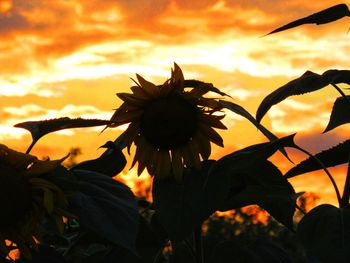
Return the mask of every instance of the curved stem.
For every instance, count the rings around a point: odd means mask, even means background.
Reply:
[[[33,140],[32,142],[26,151],[26,154],[29,154],[31,150],[37,141],[38,140]]]
[[[350,106],[350,100],[346,95],[337,85],[332,83],[331,85],[338,91],[341,95],[348,103]]]
[[[349,154],[348,166],[346,179],[345,183],[342,197],[341,202],[341,207],[344,207],[348,205],[349,204],[350,194],[350,156]]]
[[[312,159],[320,165],[325,172],[329,178],[335,190],[337,199],[340,207],[342,206],[342,199],[340,193],[340,192],[333,177],[330,173],[326,166],[316,157],[310,153],[306,150],[296,145],[295,144],[295,148],[301,151],[306,154]]]

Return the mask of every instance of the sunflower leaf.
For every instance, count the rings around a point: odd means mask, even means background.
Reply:
[[[314,208],[302,218],[298,225],[297,232],[298,238],[309,253],[318,259],[323,262],[350,262],[350,211],[349,207],[339,208],[328,204],[324,204]]]
[[[303,18],[296,20],[276,29],[271,32],[266,35],[268,35],[279,32],[306,24],[315,24],[317,25],[329,23],[337,20],[342,18],[346,16],[350,16],[350,12],[346,4],[339,4],[334,6],[333,6]]]
[[[246,110],[241,106],[237,104],[223,100],[219,100],[222,106],[245,118],[258,128],[258,130],[262,132],[264,136],[270,140],[270,141],[274,141],[278,139],[278,137],[276,136],[262,125],[258,123],[252,115]],[[291,162],[292,162],[287,153],[283,148],[282,148],[278,150]]]
[[[49,133],[65,129],[78,128],[92,127],[105,125],[113,123],[111,121],[96,119],[84,119],[80,118],[72,119],[68,117],[61,117],[63,118],[52,119],[40,121],[31,121],[19,123],[14,125],[14,127],[21,128],[28,130],[31,134],[33,140],[31,145],[27,151],[27,154],[34,145],[40,138]]]
[[[326,150],[320,152],[314,155],[318,159],[323,163],[325,167],[330,167],[342,164],[349,162],[348,161],[350,150],[350,140],[346,140],[346,141]],[[322,168],[313,158],[309,157],[292,168],[285,174],[285,178],[291,178],[298,175],[318,170]]]
[[[81,224],[85,228],[116,245],[119,245],[135,253],[135,245],[138,228],[138,209],[136,201],[132,192],[127,186],[107,176],[98,173],[82,170],[75,170],[74,174],[77,179],[75,182],[70,182],[77,189],[70,198],[70,212],[78,216]],[[68,180],[63,178],[60,180]]]
[[[256,196],[263,196],[265,190],[263,182],[268,175],[260,174],[260,168],[268,165],[265,161],[281,147],[295,147],[293,139],[295,134],[281,138],[272,142],[256,144],[245,148],[227,155],[217,161],[210,170],[207,181],[204,186],[204,190],[208,196],[209,206],[213,210],[229,208],[231,209],[244,206],[250,204],[255,201],[252,191],[256,191]],[[264,202],[256,203],[269,210],[271,214],[283,223],[290,227],[289,218],[281,216],[278,213],[290,215],[290,210],[286,212],[280,212],[278,208],[270,207],[270,202],[271,198],[267,198]],[[232,199],[231,203],[225,203],[232,195],[233,197],[249,186],[249,190],[239,199]],[[249,174],[249,180],[233,180],[239,175],[245,178],[244,174]],[[286,195],[282,196],[289,202],[292,191]],[[252,182],[262,182],[256,185]],[[277,170],[271,173],[278,173]],[[288,189],[289,185],[283,188]],[[287,193],[284,189],[283,193]],[[278,175],[273,176],[278,177]]]
[[[205,180],[209,169],[215,161],[206,161],[202,163],[202,171],[200,172],[188,169],[184,172],[182,184],[178,184],[174,182],[168,182],[163,180],[159,180],[155,177],[153,184],[153,196],[157,217],[167,232],[171,240],[176,241],[180,241],[187,237],[195,228],[200,226],[214,211],[208,208],[208,202],[203,191],[203,184]]]
[[[270,162],[266,160],[264,162],[258,163],[244,172],[234,172],[230,174],[230,184],[231,186],[229,194],[220,206],[219,211],[225,211],[230,210],[253,204],[259,205],[278,221],[290,229],[293,229],[293,215],[295,211],[295,192],[292,186],[282,174],[277,167]]]
[[[103,154],[99,157],[95,159],[82,162],[71,168],[71,170],[86,170],[95,172],[103,174],[108,176],[113,177],[119,173],[123,170],[126,164],[126,159],[120,148],[112,141],[108,141],[106,144],[100,147],[107,148]]]
[[[271,93],[265,97],[259,106],[256,115],[256,119],[259,124],[263,117],[272,106],[282,101],[290,96],[294,95],[298,95],[318,90],[325,86],[319,74],[314,73],[310,71],[306,71],[302,76],[289,82]]]
[[[264,98],[259,107],[256,114],[256,119],[259,124],[263,117],[267,112],[273,105],[277,104],[287,98],[294,95],[299,95],[316,91],[325,87],[331,84],[336,84],[343,83],[350,84],[350,70],[327,70],[321,75],[315,73],[310,71],[306,71],[303,75],[298,78],[291,81],[279,88],[274,91]],[[339,92],[343,94],[339,89]]]
[[[327,132],[343,124],[349,123],[350,121],[350,103],[349,105],[350,96],[349,96],[344,97],[346,98],[342,97],[337,98],[333,106],[333,107],[329,122],[326,128],[323,133]]]

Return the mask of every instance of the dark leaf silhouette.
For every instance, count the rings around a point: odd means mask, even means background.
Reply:
[[[251,204],[258,204],[268,211],[273,216],[282,223],[291,228],[292,217],[294,210],[293,197],[295,193],[293,189],[276,167],[266,160],[281,147],[295,147],[293,139],[295,135],[290,135],[272,142],[253,145],[225,156],[217,161],[213,166],[209,172],[209,176],[204,188],[208,197],[209,205],[212,210],[229,210]]]
[[[157,216],[160,222],[168,233],[171,240],[176,241],[180,241],[187,237],[193,230],[201,225],[214,211],[209,208],[207,197],[204,193],[203,189],[203,185],[206,179],[207,175],[209,169],[215,161],[206,161],[202,163],[202,171],[198,171],[190,169],[185,169],[182,184],[178,184],[173,182],[169,182],[155,178],[153,184],[153,198]]]
[[[223,100],[219,100],[222,106],[234,112],[239,115],[240,115],[248,120],[260,130],[265,136],[267,138],[271,141],[277,140],[279,138],[276,136],[262,125],[259,125],[259,124],[251,114],[241,106],[237,104]],[[282,148],[280,149],[279,149],[284,156],[290,161],[292,162],[289,157],[286,151]]]
[[[329,84],[350,83],[350,70],[327,70],[321,75],[310,71],[306,71],[302,76],[289,82],[281,87],[277,89],[264,98],[258,108],[256,115],[256,119],[259,124],[262,118],[273,105],[277,104],[287,98],[294,95],[299,95],[316,91],[325,87],[329,85]]]
[[[63,118],[52,119],[40,121],[31,121],[19,123],[13,127],[22,128],[28,130],[31,134],[33,141],[26,153],[28,153],[34,145],[40,138],[49,133],[65,129],[90,127],[101,126],[106,125],[112,122],[107,120],[93,119],[84,119],[80,118],[72,119],[68,117],[61,117]]]
[[[222,204],[219,210],[224,211],[235,209],[248,205],[257,204],[265,210],[278,221],[293,230],[293,217],[295,210],[295,199],[296,195],[293,188],[277,167],[267,160],[258,164],[254,164],[254,168],[248,169],[244,172],[232,173],[230,177],[231,181],[230,183],[231,187],[228,197]]]
[[[104,145],[100,147],[107,148],[107,149],[101,156],[95,159],[82,162],[70,169],[72,170],[86,170],[96,172],[112,177],[116,175],[122,171],[126,164],[126,159],[120,148],[112,141],[109,141]]]
[[[350,96],[345,96],[347,97],[341,97],[337,98],[333,106],[333,107],[329,122],[325,130],[324,129],[324,133],[329,131],[343,124],[349,123],[350,121]]]
[[[342,164],[347,163],[349,158],[350,148],[350,140],[343,141],[344,142],[324,151],[322,151],[314,155],[317,158],[327,167],[331,167]],[[288,171],[285,175],[286,178],[290,178],[298,175],[322,169],[320,166],[313,158],[309,157]]]
[[[296,20],[276,29],[271,32],[266,35],[268,35],[279,32],[306,24],[315,24],[317,25],[329,23],[337,20],[342,18],[346,16],[350,16],[350,12],[346,4],[339,4],[334,6],[333,6],[303,18]]]
[[[350,210],[348,207],[340,208],[327,204],[323,204],[314,208],[310,212],[305,215],[298,225],[297,232],[299,239],[309,253],[314,256],[322,262],[350,262]]]
[[[73,192],[69,200],[71,213],[77,215],[82,226],[99,236],[113,243],[129,250],[135,253],[135,246],[138,224],[138,209],[136,201],[132,192],[127,186],[107,176],[93,172],[80,170],[75,170],[74,174],[77,179],[73,184],[78,191]]]

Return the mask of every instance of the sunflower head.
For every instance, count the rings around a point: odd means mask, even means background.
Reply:
[[[132,94],[126,93],[118,93],[117,95],[123,102],[110,119],[115,122],[109,127],[114,127],[126,123],[130,123],[123,136],[125,144],[129,147],[133,144],[137,147],[132,166],[138,163],[138,175],[146,168],[150,174],[161,178],[174,177],[177,181],[181,181],[184,167],[200,168],[201,160],[207,160],[211,152],[211,142],[223,147],[222,138],[213,128],[226,129],[220,120],[225,116],[216,114],[222,107],[216,99],[203,97],[206,93],[215,89],[211,84],[192,80],[185,80],[182,71],[175,63],[171,73],[171,77],[161,85],[156,85],[137,75],[136,86],[131,87]]]
[[[64,159],[52,161],[48,160],[44,161],[39,160],[34,156],[22,153],[9,149],[7,146],[0,144],[0,207],[1,211],[0,224],[0,248],[1,252],[7,254],[6,239],[15,243],[22,256],[26,257],[30,257],[28,246],[36,247],[35,239],[40,241],[37,231],[40,224],[46,216],[53,217],[60,229],[62,229],[64,209],[67,205],[67,201],[64,193],[59,187],[43,177],[58,166]]]

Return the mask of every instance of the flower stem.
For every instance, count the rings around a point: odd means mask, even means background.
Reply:
[[[349,204],[350,194],[350,153],[349,155],[348,166],[346,179],[345,183],[342,197],[341,202],[341,207],[344,207],[348,205]]]
[[[196,263],[204,263],[203,252],[203,246],[202,239],[201,226],[199,226],[199,227],[195,229],[194,234],[195,249],[196,255]]]
[[[346,95],[337,85],[332,83],[331,85],[337,90],[348,103],[350,106],[350,100]]]
[[[342,205],[342,199],[340,193],[340,192],[333,177],[327,168],[317,157],[310,153],[306,150],[296,145],[295,144],[295,148],[301,151],[306,154],[312,159],[320,165],[325,172],[329,178],[331,182],[336,193],[337,201],[338,199],[339,207],[343,206]]]

